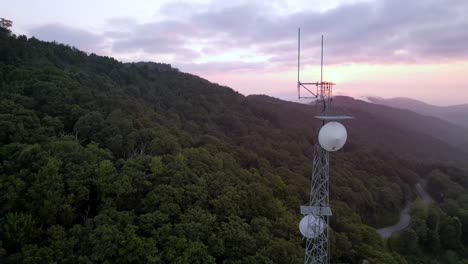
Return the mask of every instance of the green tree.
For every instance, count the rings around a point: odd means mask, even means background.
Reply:
[[[439,232],[441,243],[447,248],[457,250],[460,245],[461,233],[462,235],[461,229],[461,225],[460,221],[457,217],[453,217],[447,216],[442,222],[441,220],[440,232]]]
[[[400,252],[407,255],[415,254],[418,248],[418,237],[416,232],[411,228],[404,229],[406,230],[401,231],[400,238]]]
[[[11,30],[8,28],[12,27],[13,22],[4,18],[0,18],[0,37],[10,36],[9,35],[11,34]]]

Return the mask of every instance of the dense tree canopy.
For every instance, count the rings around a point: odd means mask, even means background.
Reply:
[[[56,43],[48,43],[22,36],[0,37],[0,263],[301,263],[303,255],[303,242],[297,227],[300,217],[299,206],[308,200],[313,138],[317,123],[303,123],[303,114],[308,108],[279,101],[274,108],[266,98],[245,97],[226,87],[222,87],[164,64],[150,63],[123,63]],[[466,256],[468,240],[468,178],[465,172],[452,167],[424,164],[403,160],[393,154],[377,150],[370,146],[357,147],[356,139],[332,157],[331,187],[333,216],[331,220],[332,263],[357,263],[366,259],[371,263],[413,263],[415,257],[424,261],[435,255],[434,260],[460,259]],[[394,238],[389,248],[374,229],[395,222],[403,205],[416,196],[412,185],[422,179],[426,181],[427,189],[437,202],[433,207],[414,211],[420,223]],[[282,117],[289,112],[287,121]]]

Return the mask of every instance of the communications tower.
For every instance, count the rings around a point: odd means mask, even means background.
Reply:
[[[310,199],[308,203],[300,207],[301,212],[304,216],[299,224],[300,231],[306,240],[304,264],[321,264],[330,262],[329,227],[329,218],[333,214],[329,204],[329,152],[339,150],[346,143],[347,134],[346,130],[339,120],[351,119],[352,117],[344,115],[332,115],[330,111],[333,87],[336,83],[323,81],[323,35],[321,43],[321,67],[320,82],[311,82],[309,83],[300,81],[300,29],[298,29],[298,66],[297,85],[298,99],[313,99],[319,107],[319,114],[315,117],[321,120],[322,125],[318,135],[318,140],[314,147],[313,169],[311,179],[311,186]],[[300,95],[304,89],[307,94],[306,96]]]

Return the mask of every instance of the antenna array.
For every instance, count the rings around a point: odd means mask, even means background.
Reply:
[[[315,263],[330,263],[329,234],[329,217],[333,214],[329,205],[329,152],[322,147],[322,143],[333,144],[334,140],[343,144],[346,139],[346,131],[342,125],[336,122],[330,122],[328,127],[327,121],[350,119],[350,116],[338,115],[329,115],[329,109],[331,105],[333,88],[336,83],[323,81],[323,34],[321,41],[321,63],[320,82],[300,82],[300,27],[298,30],[298,64],[297,85],[298,99],[312,99],[321,105],[320,114],[315,117],[323,121],[321,131],[329,133],[330,129],[344,129],[344,135],[342,131],[337,135],[342,138],[331,139],[327,142],[319,142],[315,144],[314,149],[313,170],[311,180],[311,190],[309,203],[300,207],[301,212],[304,216],[299,226],[300,230],[306,240],[304,264]],[[306,96],[300,95],[303,89],[309,94]],[[338,150],[342,145],[332,151]]]

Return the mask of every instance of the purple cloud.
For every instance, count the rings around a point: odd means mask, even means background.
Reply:
[[[122,53],[142,52],[152,57],[159,54],[172,54],[175,59],[172,63],[181,68],[211,71],[215,69],[229,71],[265,67],[281,69],[294,67],[296,60],[296,31],[299,25],[302,29],[302,59],[304,63],[317,63],[319,59],[319,47],[320,35],[325,34],[325,51],[327,63],[422,63],[437,60],[459,60],[468,58],[468,16],[468,2],[461,0],[424,0],[416,1],[394,0],[381,0],[339,5],[335,8],[321,12],[310,10],[280,14],[271,7],[271,3],[252,1],[237,5],[233,4],[225,7],[185,3],[173,3],[163,6],[156,21],[144,23],[138,23],[133,19],[119,18],[107,22],[110,30],[100,34],[96,34],[55,24],[42,26],[31,30],[32,34],[47,40],[55,40],[73,45],[88,51],[100,51],[107,39],[112,54],[118,57]],[[267,63],[253,63],[239,59],[222,63],[187,64],[203,56],[229,54],[240,49],[247,50],[254,54],[270,58]]]
[[[75,28],[60,24],[47,24],[42,26],[36,27],[30,30],[30,34],[40,39],[48,41],[56,41],[60,43],[63,43],[77,47],[85,51],[89,52],[100,53],[104,53],[105,39],[102,35],[96,34],[83,30]]]

